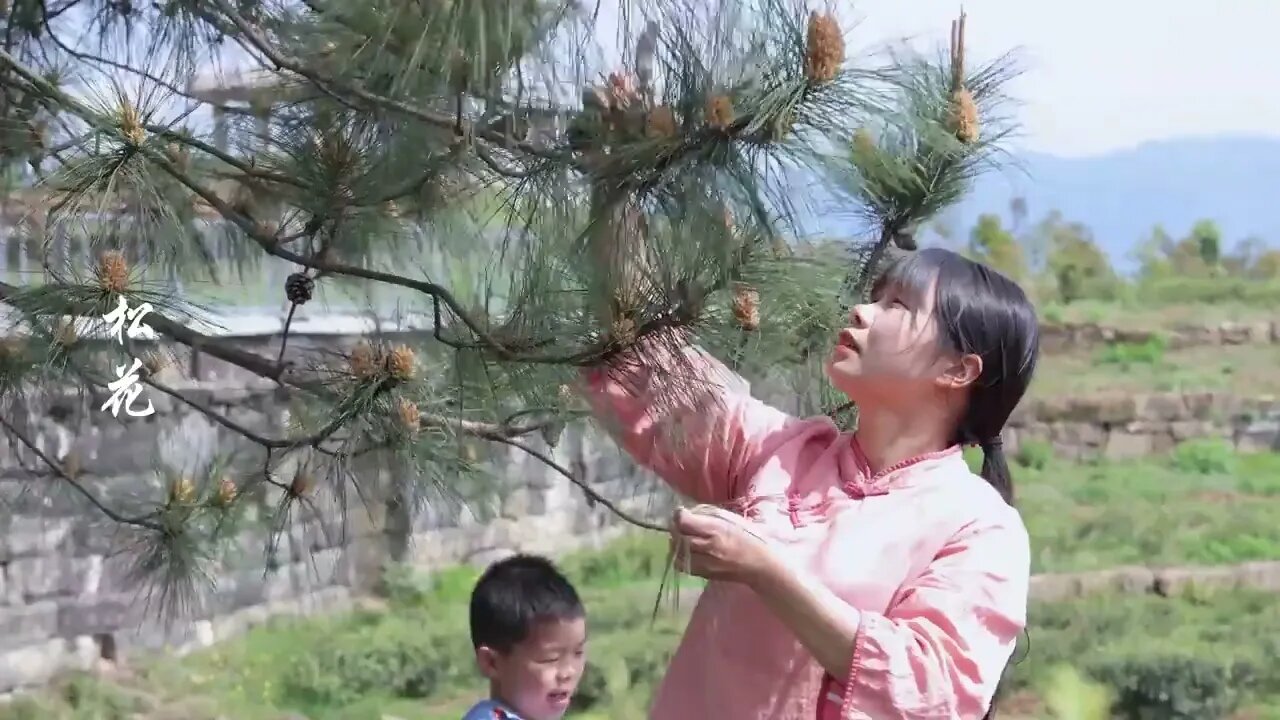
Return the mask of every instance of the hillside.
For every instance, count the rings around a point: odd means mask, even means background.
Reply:
[[[967,232],[981,213],[996,212],[1008,218],[1009,201],[1018,194],[1026,198],[1032,223],[1054,209],[1092,228],[1099,242],[1120,268],[1130,266],[1130,252],[1157,222],[1177,236],[1202,217],[1216,220],[1230,244],[1253,234],[1273,245],[1280,245],[1280,214],[1275,211],[1280,195],[1280,138],[1226,137],[1221,138],[1189,138],[1157,142],[1094,157],[1066,158],[1036,153],[1017,155],[1009,168],[981,177],[969,198],[947,216],[946,223],[960,233]],[[816,183],[804,182],[811,190],[805,230],[831,236],[848,235],[851,217],[839,211],[841,203]]]

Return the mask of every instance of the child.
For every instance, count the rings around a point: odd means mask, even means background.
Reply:
[[[535,556],[517,555],[490,565],[476,584],[470,600],[470,627],[477,665],[490,682],[490,698],[475,705],[462,720],[557,720],[565,714],[584,669],[586,633],[585,610],[574,588],[549,560]]]

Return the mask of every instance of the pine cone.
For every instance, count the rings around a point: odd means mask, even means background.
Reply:
[[[101,254],[95,274],[100,287],[106,292],[118,294],[124,292],[129,282],[129,266],[122,253],[112,250]]]
[[[377,356],[373,348],[366,342],[361,341],[353,350],[349,358],[349,367],[352,375],[360,379],[368,379],[377,373]]]
[[[973,144],[979,139],[980,131],[980,122],[977,107],[972,95],[967,88],[961,87],[952,93],[950,105],[950,120],[951,128],[959,140],[965,144]]]
[[[413,350],[404,345],[400,345],[387,354],[385,363],[388,374],[395,380],[406,381],[413,378],[415,371],[415,356]]]
[[[224,476],[220,482],[218,491],[214,499],[217,506],[223,508],[227,508],[233,504],[238,495],[238,489],[233,480]]]
[[[845,54],[844,40],[837,22],[831,13],[820,14],[814,11],[810,14],[807,31],[806,75],[811,83],[828,83],[835,79],[844,60]]]
[[[735,287],[732,308],[735,319],[742,329],[748,331],[754,331],[758,329],[760,323],[759,296],[758,291],[748,285],[740,284]]]
[[[416,434],[420,428],[420,412],[417,404],[404,398],[398,398],[395,409],[397,420],[402,427],[411,435]]]
[[[296,272],[289,275],[285,284],[285,293],[288,300],[295,305],[301,305],[311,300],[313,296],[315,284],[313,279],[303,272]]]

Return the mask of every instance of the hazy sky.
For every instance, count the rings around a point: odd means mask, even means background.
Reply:
[[[987,59],[1017,47],[1027,73],[1010,89],[1025,104],[1021,111],[1026,147],[1061,155],[1093,155],[1151,140],[1190,135],[1243,134],[1280,136],[1280,0],[964,0],[970,53]],[[840,15],[859,19],[847,42],[875,45],[904,35],[938,44],[946,42],[950,19],[959,12],[959,0],[863,0],[832,2]]]
[[[1016,49],[1026,73],[1009,89],[1023,104],[1020,110],[1024,136],[1016,143],[1029,149],[1069,156],[1098,154],[1148,141],[1177,137],[1237,134],[1280,136],[1280,0],[964,0],[970,58],[985,59]],[[909,38],[923,50],[945,46],[950,23],[962,7],[959,0],[808,0],[810,7],[831,6],[843,18],[850,54]],[[606,28],[616,21],[618,3],[644,0],[585,0],[587,7],[599,2]],[[614,44],[607,38],[598,38],[608,47]]]

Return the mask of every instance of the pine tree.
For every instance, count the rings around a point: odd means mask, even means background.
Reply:
[[[51,477],[130,533],[138,574],[177,603],[211,570],[243,504],[270,493],[279,527],[295,512],[347,495],[398,505],[456,500],[462,479],[478,472],[473,442],[493,442],[529,451],[577,483],[544,449],[584,413],[570,389],[581,371],[625,352],[656,352],[690,337],[747,375],[788,379],[811,395],[800,406],[817,412],[835,404],[820,377],[822,359],[849,300],[861,296],[889,248],[915,249],[914,231],[963,196],[972,178],[994,161],[1012,123],[1000,111],[1011,72],[1008,57],[971,71],[964,66],[963,18],[954,25],[949,57],[870,53],[856,62],[835,16],[789,0],[619,2],[617,28],[604,21],[595,3],[551,0],[417,0],[264,2],[260,0],[8,0],[0,12],[0,160],[29,183],[9,198],[27,210],[13,228],[34,248],[77,242],[96,258],[88,268],[42,253],[40,281],[0,285],[0,299],[17,313],[22,331],[0,346],[0,431],[37,454]],[[175,396],[243,438],[250,461],[220,457],[195,474],[161,470],[166,481],[146,503],[117,506],[86,478],[93,470],[41,450],[10,418],[10,409],[39,407],[45,389],[74,386],[100,400],[131,346],[108,356],[77,341],[75,329],[120,307],[152,306],[142,321],[159,335],[272,381],[292,404],[293,430],[266,436],[169,387],[160,378],[165,358],[145,355],[136,371],[149,390]],[[290,350],[286,336],[272,354],[255,354],[201,333],[204,311],[164,278],[201,276],[231,286],[269,261],[295,267],[279,292],[292,314],[329,285],[395,288],[432,322],[430,339],[393,347],[377,335],[337,356]],[[218,132],[192,129],[188,108],[219,111],[218,100],[191,98],[198,73],[224,48],[236,48],[255,65],[251,77],[268,82],[251,148],[227,149]],[[806,174],[833,184],[868,222],[858,251],[798,241],[794,221],[805,190],[789,180]],[[356,458],[401,463],[395,488],[361,487]],[[697,386],[671,379],[659,402],[701,403]],[[607,65],[598,49],[615,36],[623,64]]]

